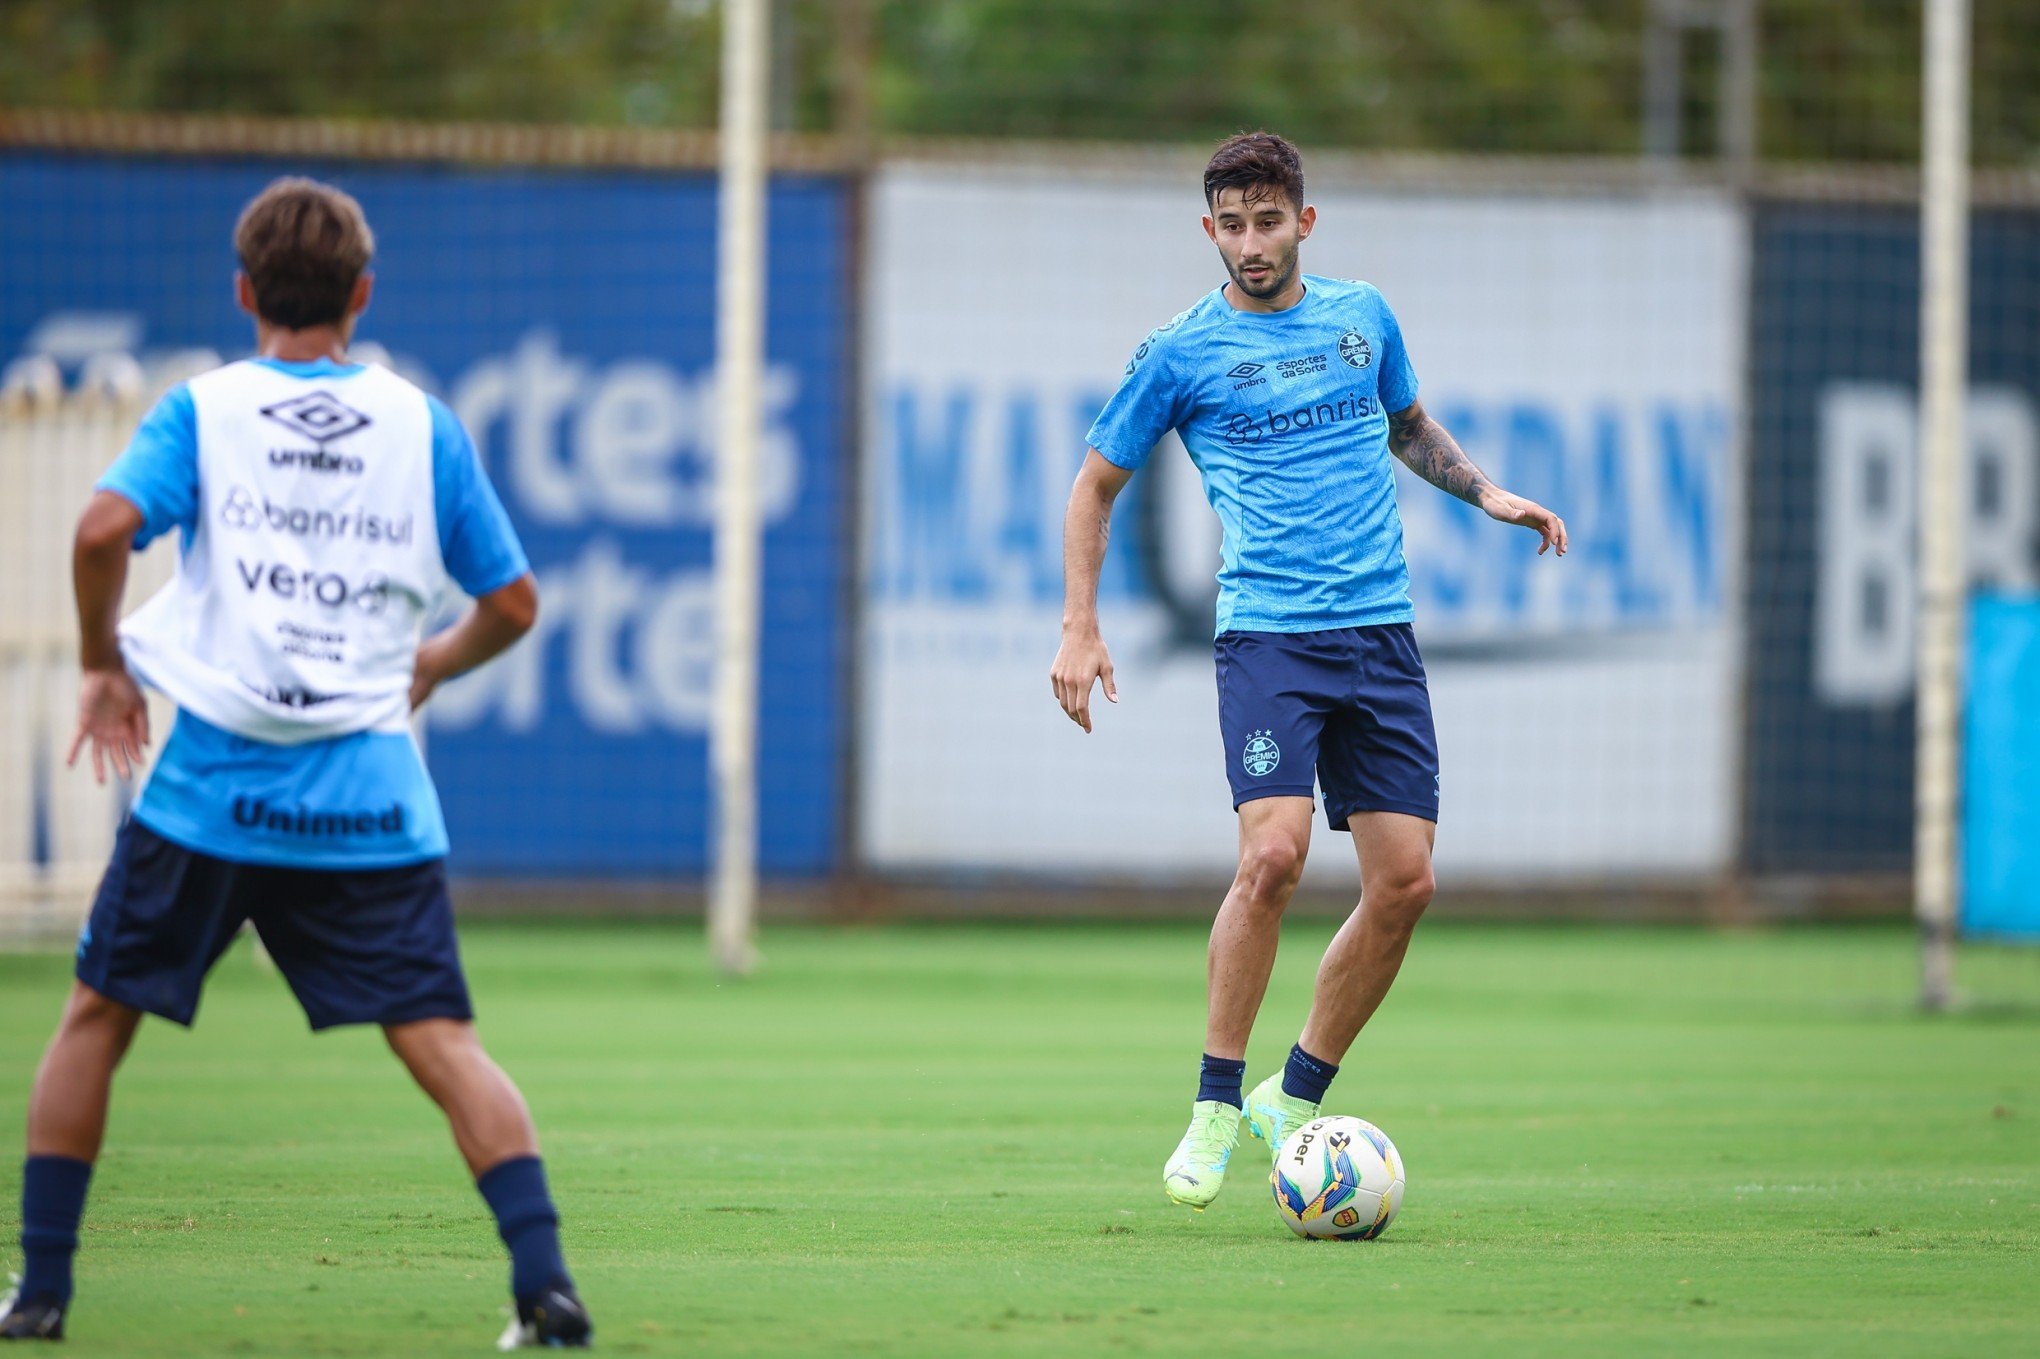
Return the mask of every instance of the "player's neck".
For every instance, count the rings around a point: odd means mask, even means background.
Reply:
[[[294,330],[264,325],[258,328],[258,353],[262,357],[284,362],[303,363],[327,360],[337,363],[347,363],[348,329],[335,325],[317,326]]]
[[[1268,298],[1257,298],[1249,295],[1230,280],[1224,287],[1224,298],[1234,310],[1268,314],[1286,311],[1300,304],[1307,293],[1300,271],[1279,294]]]

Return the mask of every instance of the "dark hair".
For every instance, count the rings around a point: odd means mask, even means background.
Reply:
[[[1300,211],[1304,200],[1304,181],[1300,155],[1295,145],[1281,136],[1264,131],[1238,133],[1222,142],[1209,161],[1202,178],[1207,204],[1213,203],[1220,191],[1231,188],[1242,189],[1248,205],[1280,192]]]
[[[340,322],[345,317],[356,284],[373,255],[374,239],[358,201],[338,188],[306,178],[288,177],[275,180],[244,208],[235,228],[234,244],[242,267],[251,281],[259,317],[271,323],[292,330]]]

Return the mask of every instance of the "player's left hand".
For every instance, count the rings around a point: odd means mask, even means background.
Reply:
[[[414,672],[409,694],[410,710],[415,712],[425,704],[447,675],[442,663],[444,647],[443,638],[447,635],[443,633],[420,644],[414,663]]]
[[[1491,517],[1501,522],[1519,525],[1539,532],[1541,540],[1538,553],[1541,557],[1547,550],[1555,550],[1556,556],[1565,556],[1569,545],[1565,524],[1558,515],[1531,500],[1492,488],[1482,496],[1481,507]]]
[[[81,673],[78,726],[65,765],[74,768],[81,750],[90,742],[92,766],[97,783],[105,784],[108,759],[121,779],[131,779],[142,764],[142,754],[150,741],[148,710],[141,690],[122,664],[106,668],[88,668]]]

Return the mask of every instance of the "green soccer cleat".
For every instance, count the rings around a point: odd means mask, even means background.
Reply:
[[[1222,1187],[1226,1169],[1239,1137],[1241,1109],[1220,1101],[1202,1100],[1195,1102],[1189,1127],[1164,1168],[1164,1190],[1173,1202],[1201,1211],[1214,1201]]]
[[[1278,1153],[1283,1143],[1290,1135],[1319,1115],[1320,1105],[1289,1096],[1282,1090],[1282,1075],[1278,1071],[1257,1086],[1246,1096],[1244,1114],[1251,1135],[1268,1143],[1271,1162]]]

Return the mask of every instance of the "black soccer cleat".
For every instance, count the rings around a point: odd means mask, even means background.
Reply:
[[[0,1298],[0,1341],[27,1340],[43,1340],[54,1341],[63,1339],[66,1303],[53,1295],[39,1295],[33,1298],[23,1299],[11,1293]]]
[[[545,1289],[529,1303],[518,1301],[516,1318],[498,1342],[498,1348],[505,1351],[522,1348],[587,1348],[591,1346],[593,1331],[592,1321],[574,1289],[568,1284]]]

